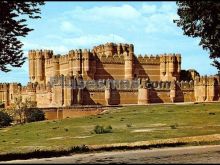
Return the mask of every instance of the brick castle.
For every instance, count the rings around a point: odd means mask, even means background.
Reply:
[[[18,97],[22,97],[23,100],[30,99],[37,103],[38,107],[46,108],[49,107],[68,107],[76,105],[111,105],[134,104],[142,105],[152,103],[190,102],[219,101],[220,99],[219,93],[220,89],[220,80],[219,76],[201,76],[194,70],[188,70],[187,81],[181,69],[181,54],[165,54],[153,56],[143,56],[134,54],[134,46],[131,44],[122,44],[106,43],[106,44],[93,47],[91,51],[86,49],[72,50],[66,55],[54,55],[52,50],[31,50],[28,55],[29,59],[29,78],[30,82],[24,87],[19,83],[0,83],[0,101],[7,106],[15,102]],[[73,86],[77,86],[84,81],[84,86],[79,88]],[[117,81],[117,83],[112,83]]]

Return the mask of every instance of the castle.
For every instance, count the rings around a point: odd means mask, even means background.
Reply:
[[[30,82],[24,87],[19,83],[0,83],[0,101],[7,106],[15,102],[18,97],[22,97],[23,100],[30,99],[36,103],[38,107],[46,108],[49,107],[68,107],[78,105],[112,105],[135,104],[143,105],[151,103],[193,102],[220,101],[219,91],[220,93],[220,76],[200,76],[192,71],[190,80],[185,81],[181,76],[181,54],[165,54],[153,56],[143,56],[134,54],[134,46],[131,44],[124,44],[106,43],[106,44],[93,47],[93,50],[71,50],[65,55],[56,55],[50,50],[30,50],[28,55],[29,63],[29,78]],[[81,82],[83,85],[79,88]]]

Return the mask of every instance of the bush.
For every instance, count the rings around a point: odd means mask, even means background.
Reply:
[[[112,132],[112,128],[111,125],[110,125],[105,128],[103,126],[97,125],[96,125],[94,129],[94,132],[97,134],[110,133]]]
[[[210,112],[209,115],[215,115],[215,113],[214,112]]]
[[[12,121],[12,119],[7,113],[0,111],[0,127],[2,127],[9,126]]]
[[[126,124],[127,127],[132,127],[132,124]]]
[[[174,125],[170,125],[170,128],[173,129],[177,129],[178,125],[176,122]]]
[[[84,145],[76,146],[75,146],[70,149],[72,153],[73,152],[80,152],[78,153],[82,152],[86,152],[89,151],[89,147],[83,144]]]
[[[45,120],[45,115],[43,111],[37,108],[31,108],[27,109],[25,113],[26,121],[27,122],[32,122]]]
[[[4,103],[0,102],[0,108],[4,108]]]

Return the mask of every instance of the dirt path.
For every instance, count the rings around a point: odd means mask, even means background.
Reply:
[[[194,146],[186,147],[168,148],[148,150],[140,150],[122,151],[106,152],[96,153],[82,154],[78,154],[70,156],[39,159],[22,160],[18,160],[5,162],[0,162],[1,163],[32,163],[30,164],[37,163],[97,163],[135,163],[139,164],[148,163],[203,163],[220,163],[220,145],[210,145],[206,146]]]

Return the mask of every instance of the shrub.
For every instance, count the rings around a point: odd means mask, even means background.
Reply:
[[[104,129],[104,133],[111,133],[112,131],[112,126],[110,125],[105,128]]]
[[[89,147],[83,144],[84,145],[76,146],[73,147],[69,150],[72,152],[80,152],[78,153],[82,152],[86,152],[89,151]]]
[[[170,125],[171,129],[177,129],[178,125],[176,122],[174,125]]]
[[[94,129],[94,132],[97,134],[110,133],[112,132],[112,128],[111,125],[110,125],[105,128],[103,126],[97,125],[96,125]]]
[[[25,113],[26,121],[27,122],[32,122],[45,120],[45,115],[43,111],[37,108],[31,108],[27,109]]]
[[[214,112],[210,112],[209,115],[215,115],[215,113]]]
[[[2,127],[9,126],[12,121],[12,118],[5,112],[0,111],[0,127]]]
[[[132,127],[132,124],[126,124],[127,127]]]

